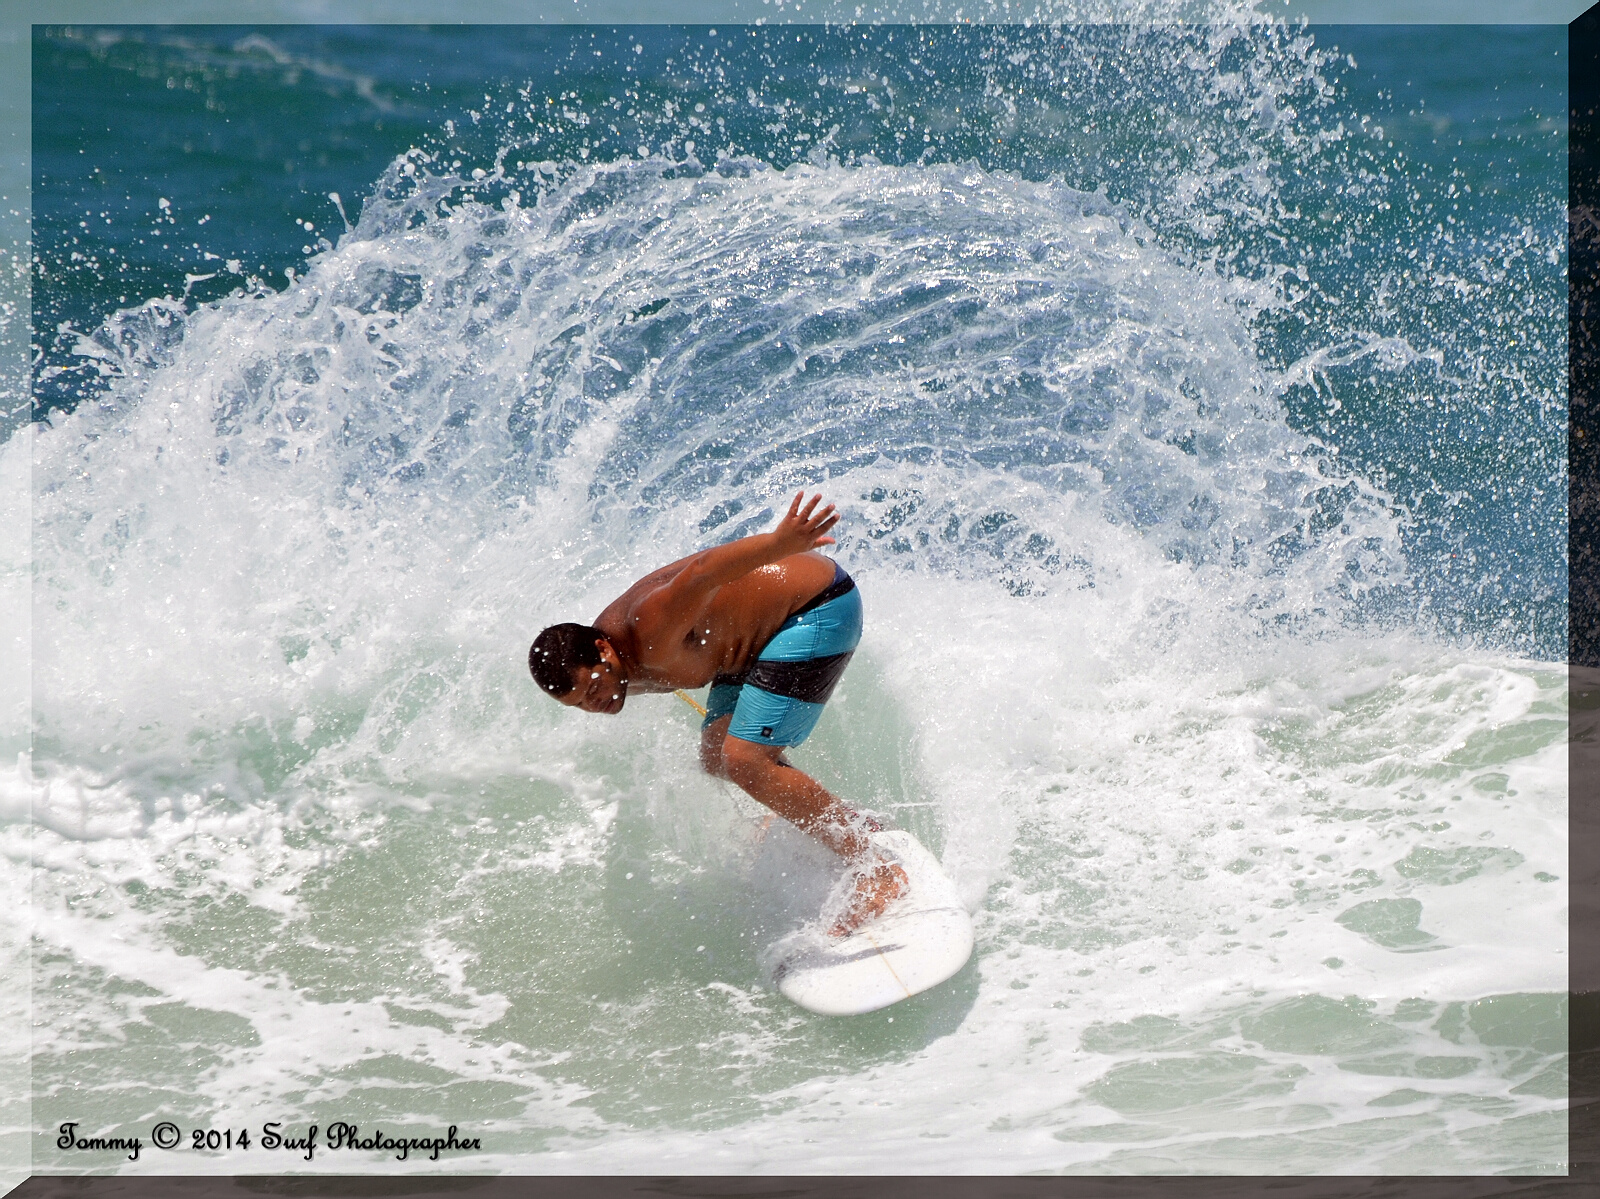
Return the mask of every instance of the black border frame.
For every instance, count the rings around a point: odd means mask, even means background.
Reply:
[[[1568,24],[1569,535],[1569,907],[1576,925],[1591,936],[1570,937],[1568,1171],[1567,1176],[1016,1176],[832,1176],[312,1175],[34,1175],[9,1193],[19,1199],[237,1199],[241,1194],[312,1199],[378,1196],[565,1199],[704,1196],[714,1198],[802,1199],[812,1195],[852,1199],[989,1199],[1121,1199],[1155,1193],[1197,1199],[1270,1195],[1278,1199],[1343,1199],[1356,1196],[1472,1199],[1600,1194],[1600,964],[1583,953],[1600,935],[1600,855],[1600,753],[1591,764],[1578,749],[1595,736],[1596,722],[1582,714],[1600,709],[1579,687],[1600,685],[1600,3]]]

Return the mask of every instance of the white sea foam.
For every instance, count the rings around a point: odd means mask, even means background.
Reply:
[[[70,1070],[68,1049],[174,1042],[206,1062],[160,1073],[196,1117],[314,1119],[364,1103],[400,1122],[493,1121],[491,1152],[449,1168],[823,1170],[1163,1169],[1550,1168],[1545,1140],[1511,1143],[1473,1130],[1559,1115],[1565,969],[1565,672],[1361,625],[1358,603],[1405,578],[1398,515],[1384,493],[1285,422],[1233,292],[1171,259],[1105,199],[966,167],[766,167],[728,159],[710,171],[653,161],[583,169],[534,206],[462,204],[419,219],[438,200],[370,204],[359,227],[282,294],[240,295],[180,318],[154,308],[124,316],[116,386],[36,438],[35,757],[9,786],[31,799],[46,1073]],[[868,617],[862,648],[800,764],[936,845],[979,920],[976,962],[941,991],[854,1026],[805,1019],[763,985],[758,951],[825,881],[826,863],[692,767],[696,727],[675,701],[634,699],[617,719],[590,719],[542,699],[522,666],[527,640],[546,621],[588,617],[650,565],[759,527],[797,486],[817,486],[843,508],[839,554],[860,580]],[[154,1086],[147,1057],[106,1057],[104,1086]],[[9,879],[31,867],[19,833],[7,845]]]

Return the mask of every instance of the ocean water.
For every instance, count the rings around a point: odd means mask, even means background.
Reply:
[[[34,47],[35,417],[0,446],[0,471],[32,480],[32,542],[6,521],[6,585],[32,592],[32,714],[6,742],[4,892],[31,923],[33,1128],[145,1136],[163,1118],[191,1130],[348,1122],[421,1136],[459,1124],[482,1151],[398,1166],[382,1154],[146,1149],[136,1163],[33,1144],[38,1171],[1217,1172],[1563,1173],[1566,1160],[1565,32],[1559,28],[1214,26],[36,29]],[[951,983],[879,1014],[831,1020],[789,1006],[763,974],[762,949],[807,917],[832,876],[826,854],[693,765],[698,720],[672,697],[637,697],[614,719],[552,705],[526,677],[526,643],[546,622],[589,617],[645,570],[694,549],[765,528],[799,486],[841,505],[838,555],[862,584],[868,630],[800,765],[934,848],[975,914],[978,951]]]

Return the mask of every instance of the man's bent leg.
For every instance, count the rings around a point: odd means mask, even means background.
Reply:
[[[723,775],[768,808],[825,844],[840,856],[851,859],[861,857],[868,849],[867,834],[876,826],[838,800],[813,779],[780,758],[785,747],[761,745],[728,735],[722,742],[720,758]]]
[[[731,713],[714,720],[703,726],[699,752],[699,759],[702,770],[713,777],[727,778],[724,766],[723,745],[731,718]]]
[[[707,723],[703,728],[699,751],[701,768],[707,774],[720,778],[728,778],[723,757],[723,746],[731,716],[723,716]],[[787,747],[780,747],[776,761],[780,767],[793,768],[787,757]]]
[[[857,877],[851,902],[829,932],[841,937],[882,912],[890,902],[903,893],[908,881],[902,868],[894,862],[871,861],[868,833],[877,830],[877,823],[853,811],[808,776],[781,758],[784,747],[760,745],[728,735],[723,741],[720,758],[722,773],[762,804],[822,842],[840,856],[866,866]]]

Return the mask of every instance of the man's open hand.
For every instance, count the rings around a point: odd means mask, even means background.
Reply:
[[[780,556],[787,556],[834,544],[834,538],[822,535],[839,522],[840,516],[831,503],[818,510],[821,494],[814,495],[802,508],[803,490],[796,494],[787,513],[780,521],[773,534],[781,550]]]

